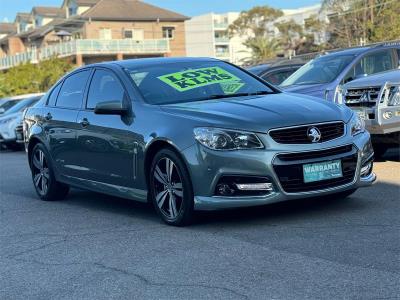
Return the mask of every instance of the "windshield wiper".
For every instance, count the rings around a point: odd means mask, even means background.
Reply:
[[[191,102],[204,101],[217,99],[230,98],[238,97],[251,96],[259,95],[274,94],[274,92],[272,91],[258,91],[254,92],[246,93],[226,94],[215,94],[200,98],[191,99],[186,102]]]
[[[270,94],[274,92],[266,91],[257,91],[255,92],[244,93],[228,94],[219,94],[211,95],[207,97],[203,98],[205,99],[203,100],[214,99],[231,98],[236,97],[253,96],[257,95],[261,95]]]

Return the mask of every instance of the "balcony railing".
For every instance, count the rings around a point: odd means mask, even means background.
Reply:
[[[35,51],[26,52],[11,56],[0,58],[0,69],[5,69],[16,66],[22,63],[34,62],[36,61],[45,60],[55,56],[60,57],[65,57],[80,54],[85,55],[108,54],[160,54],[168,53],[170,50],[168,39],[136,40],[131,39],[115,40],[92,40],[87,39],[83,40],[75,40],[41,48]]]
[[[228,28],[229,24],[226,22],[214,22],[214,29],[219,29],[226,30]]]
[[[218,43],[229,43],[230,41],[229,37],[215,37],[215,42]]]

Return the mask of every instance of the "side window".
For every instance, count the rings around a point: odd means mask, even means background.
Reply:
[[[396,67],[399,68],[400,68],[400,49],[397,49],[397,59],[396,63],[397,63]]]
[[[355,79],[361,77],[397,68],[394,64],[393,53],[391,49],[387,50],[379,51],[366,55],[359,60],[356,65],[354,65],[346,75],[343,81],[345,83]]]
[[[281,70],[274,72],[268,73],[262,76],[263,79],[268,82],[275,85],[279,85],[280,84],[293,73],[294,73],[295,69],[291,69],[289,70]]]
[[[56,102],[56,107],[75,108],[80,108],[82,101],[86,83],[90,74],[90,70],[86,70],[72,75],[65,79]]]
[[[58,95],[62,85],[62,83],[59,83],[52,91],[50,95],[48,100],[48,104],[47,105],[51,106],[55,106],[57,98]]]
[[[124,96],[125,91],[121,84],[112,72],[104,70],[96,70],[91,82],[89,90],[87,103],[86,108],[89,109],[94,109],[97,103],[101,102],[112,101],[122,101]]]
[[[396,68],[393,63],[392,50],[390,49],[388,50],[374,52],[370,54],[366,55],[356,64],[354,72],[355,72],[355,76],[364,75],[368,75],[389,70]]]

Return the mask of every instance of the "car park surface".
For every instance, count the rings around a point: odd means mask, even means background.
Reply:
[[[70,186],[78,187],[145,202],[152,202],[159,216],[169,225],[185,225],[191,222],[194,210],[208,210],[252,206],[318,196],[340,197],[354,193],[358,188],[370,186],[377,179],[373,171],[373,154],[369,133],[365,131],[362,120],[348,108],[315,98],[283,93],[255,76],[232,65],[215,59],[193,58],[127,60],[122,62],[97,64],[78,69],[62,78],[37,105],[26,111],[24,118],[26,145],[34,185],[39,197],[46,202],[66,198]]]
[[[200,213],[192,227],[178,228],[163,225],[149,206],[132,201],[74,189],[67,200],[51,203],[38,200],[32,185],[25,152],[0,152],[0,294],[2,299],[107,299],[114,298],[159,299],[261,299],[397,299],[400,292],[399,234],[400,226],[399,218],[400,166],[398,154],[392,148],[382,161],[376,162],[375,167],[379,179],[372,189],[361,189],[347,199],[325,199],[293,201],[260,207],[228,211]]]

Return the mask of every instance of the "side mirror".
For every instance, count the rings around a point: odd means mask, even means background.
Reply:
[[[4,108],[0,108],[0,114],[4,113],[5,111],[5,109]]]
[[[124,107],[122,102],[120,101],[104,101],[106,102],[101,102],[97,104],[94,110],[95,115],[96,114],[103,115],[120,115],[122,116],[128,113],[128,108]]]

